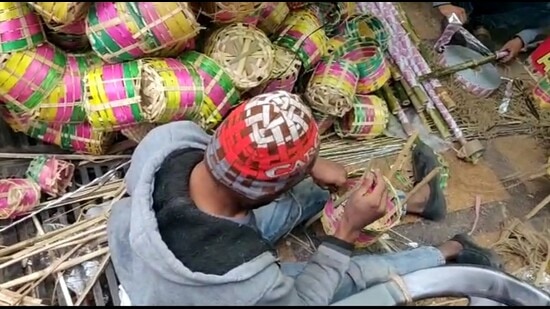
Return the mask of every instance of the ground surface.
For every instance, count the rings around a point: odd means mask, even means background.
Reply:
[[[485,142],[486,152],[482,161],[475,165],[459,161],[451,150],[445,156],[450,166],[451,173],[447,195],[449,214],[444,222],[434,223],[408,217],[395,231],[420,244],[437,244],[451,237],[457,233],[467,232],[471,229],[475,216],[474,206],[476,195],[482,199],[481,215],[476,230],[473,235],[481,244],[489,246],[498,239],[502,224],[509,218],[523,216],[550,193],[550,181],[546,178],[521,183],[511,186],[512,183],[504,183],[500,180],[516,173],[524,173],[537,170],[547,161],[547,151],[541,148],[536,140],[527,136],[513,136],[498,138]],[[433,41],[439,37],[439,15],[431,6],[431,2],[412,2],[402,4],[421,39]],[[279,246],[279,251],[283,258],[288,261],[303,260],[309,253],[302,248],[306,245],[293,238],[289,238]],[[534,226],[544,227],[550,217],[550,207],[541,211],[533,221]],[[523,68],[518,62],[510,67],[509,74],[515,75],[526,74]]]

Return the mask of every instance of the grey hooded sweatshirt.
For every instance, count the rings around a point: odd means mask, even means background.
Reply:
[[[131,300],[132,305],[328,305],[343,276],[349,267],[351,252],[329,241],[322,243],[302,273],[294,278],[287,276],[281,272],[277,258],[269,251],[264,252],[221,275],[216,275],[193,271],[181,262],[168,247],[161,236],[155,212],[152,207],[153,201],[152,197],[155,173],[168,155],[177,150],[191,148],[204,150],[211,139],[201,128],[192,122],[182,121],[163,125],[151,131],[137,147],[132,156],[132,162],[125,179],[129,197],[120,201],[113,206],[108,225],[108,239],[114,267],[121,284]],[[239,252],[219,252],[221,256]]]

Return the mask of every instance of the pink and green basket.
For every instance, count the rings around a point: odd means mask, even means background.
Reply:
[[[8,108],[14,112],[32,114],[43,100],[47,97],[62,80],[65,70],[67,59],[66,54],[51,44],[46,43],[34,49],[8,54],[0,54],[0,101],[6,103]]]
[[[25,214],[34,208],[39,205],[41,196],[40,187],[33,180],[27,179],[0,179],[0,220],[13,219]]]
[[[0,2],[0,53],[7,53],[27,50],[36,47],[45,42],[45,36],[42,23],[38,16],[30,9],[26,3],[21,2]]]
[[[94,53],[88,53],[86,54],[69,54],[67,57],[67,66],[63,78],[47,98],[42,101],[38,107],[37,115],[37,119],[45,122],[62,124],[71,123],[81,123],[86,121],[86,114],[84,108],[84,99],[83,79],[88,69],[103,64],[103,61]]]

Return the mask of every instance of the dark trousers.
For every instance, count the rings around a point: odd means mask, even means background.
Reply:
[[[483,2],[452,2],[452,4],[464,8],[469,17],[469,22],[465,26],[468,30],[472,30],[476,27],[481,26],[492,32],[498,31],[499,32],[503,31],[507,34],[515,34],[525,29],[530,29],[546,27],[550,26],[550,11],[549,2]]]

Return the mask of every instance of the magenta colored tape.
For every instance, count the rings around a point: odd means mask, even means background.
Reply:
[[[189,71],[190,69],[183,64],[182,62],[172,58],[166,58],[165,61],[174,73],[180,86],[186,86],[190,87],[195,84],[195,82]],[[196,97],[196,91],[200,91],[202,90],[199,87],[202,85],[195,85],[198,89],[195,91],[191,90],[180,90],[180,106],[184,108],[190,108],[195,106],[197,98]]]
[[[300,49],[304,50],[305,52],[310,58],[309,62],[311,66],[315,65],[321,58],[323,56],[323,52],[319,49],[321,48],[315,44],[310,38],[306,38],[302,44],[301,43]],[[285,34],[285,36],[289,36],[298,40],[304,35],[304,34],[292,29]]]
[[[151,30],[155,37],[159,42],[161,46],[165,44],[170,43],[174,41],[174,39],[170,33],[170,32],[166,27],[164,23],[157,23],[160,18],[156,9],[152,4],[154,2],[136,2],[139,8],[139,11],[143,14],[142,17],[146,24],[151,25],[149,24],[155,23],[155,26],[152,27]]]
[[[141,57],[144,53],[139,47],[139,41],[133,38],[133,34],[132,34],[124,23],[120,23],[115,25],[114,25],[107,28],[106,31],[111,37],[120,47],[125,49],[130,46],[135,46],[126,52],[136,57]],[[101,24],[102,23],[110,24],[110,21],[119,18],[119,14],[115,6],[116,2],[97,2],[96,4],[98,20]]]
[[[23,31],[23,27],[22,18],[15,19],[6,21],[0,23],[0,42],[4,42],[20,40],[25,38],[29,35]],[[35,14],[31,13],[26,15],[23,17],[27,25],[30,36],[38,34],[42,32],[41,25]]]
[[[103,66],[103,79],[102,83],[107,97],[110,102],[122,100],[127,98],[126,91],[126,86],[124,83],[124,74],[122,64],[112,64]],[[130,106],[112,106],[111,108],[114,116],[117,120],[117,124],[125,124],[134,122],[132,111]]]
[[[21,80],[32,81],[34,85],[41,85],[44,81],[50,69],[50,66],[40,61],[33,60],[27,68]],[[7,94],[15,98],[20,102],[25,102],[34,94],[35,90],[26,83],[19,81]],[[49,44],[43,44],[35,49],[36,56],[38,56],[51,61],[54,58],[55,48]]]
[[[64,74],[63,79],[65,90],[64,96],[60,98],[59,104],[56,109],[56,114],[55,121],[58,123],[62,123],[70,121],[76,107],[70,104],[82,102],[82,78],[77,61],[75,56],[69,54],[67,57],[67,68]]]
[[[212,103],[217,107],[220,114],[224,117],[229,111],[231,107],[228,103],[223,104],[226,100],[226,94],[223,89],[218,82],[214,80],[214,79],[201,69],[196,67],[198,74],[202,77],[205,91],[205,96],[211,99]],[[210,92],[206,91],[211,88]]]

